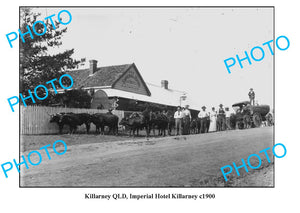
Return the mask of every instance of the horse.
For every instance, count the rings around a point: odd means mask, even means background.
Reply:
[[[166,136],[166,131],[168,128],[169,121],[168,117],[164,114],[159,112],[150,112],[150,125],[151,123],[150,129],[153,129],[153,133],[155,136],[155,128],[157,128],[159,132],[158,131],[158,135],[161,135]]]
[[[195,134],[197,133],[197,120],[196,119],[192,119],[191,123],[190,124],[190,133]]]

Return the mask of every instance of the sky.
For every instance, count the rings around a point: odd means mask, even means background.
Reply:
[[[39,8],[34,10],[41,12],[40,20],[52,14],[57,14],[63,9],[70,11],[72,15],[72,22],[67,25],[68,31],[62,38],[63,45],[59,48],[51,51],[60,52],[66,49],[75,48],[74,59],[84,58],[88,61],[94,59],[98,61],[98,66],[105,66],[135,63],[145,81],[153,84],[160,85],[161,80],[169,80],[169,88],[187,92],[188,100],[200,106],[204,105],[208,107],[217,106],[221,103],[227,107],[237,102],[248,100],[248,93],[250,88],[254,89],[259,104],[269,104],[273,109],[273,58],[267,47],[262,44],[273,39],[273,9],[269,8],[46,8]],[[241,59],[245,57],[245,50],[250,56],[250,50],[257,45],[263,48],[265,55],[264,59],[258,62],[251,59],[251,65],[246,61],[242,62],[244,69],[239,66],[238,62],[231,68],[231,75],[227,71],[224,60],[239,55]],[[259,59],[260,53],[256,52],[255,56]]]

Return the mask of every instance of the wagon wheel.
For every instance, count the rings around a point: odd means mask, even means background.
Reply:
[[[230,119],[230,127],[231,129],[235,129],[236,127],[236,121],[234,121]]]
[[[260,114],[256,113],[253,115],[253,123],[255,127],[260,127],[262,123],[262,119]]]
[[[247,129],[251,127],[251,120],[250,115],[245,115],[243,116],[244,128],[246,128]]]
[[[270,114],[268,114],[266,118],[268,126],[272,126],[273,124],[273,116]]]

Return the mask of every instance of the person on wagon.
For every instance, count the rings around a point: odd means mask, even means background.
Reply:
[[[255,99],[255,91],[254,93],[253,88],[250,88],[250,90],[248,94],[250,101],[250,105],[253,105],[254,107]]]

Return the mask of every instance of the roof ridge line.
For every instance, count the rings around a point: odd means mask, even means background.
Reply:
[[[128,63],[126,64],[112,65],[104,66],[96,67],[96,69],[104,68],[111,67],[123,66],[127,65],[126,66],[134,64],[132,63]],[[91,68],[83,68],[81,69],[74,69],[68,70],[65,72],[80,71],[87,71]]]
[[[162,87],[156,84],[151,83],[149,82],[145,82],[148,84],[152,86],[159,87],[157,88],[162,88]],[[168,88],[168,90],[171,90],[176,92],[185,93],[186,95],[187,92],[179,90],[171,89]]]

